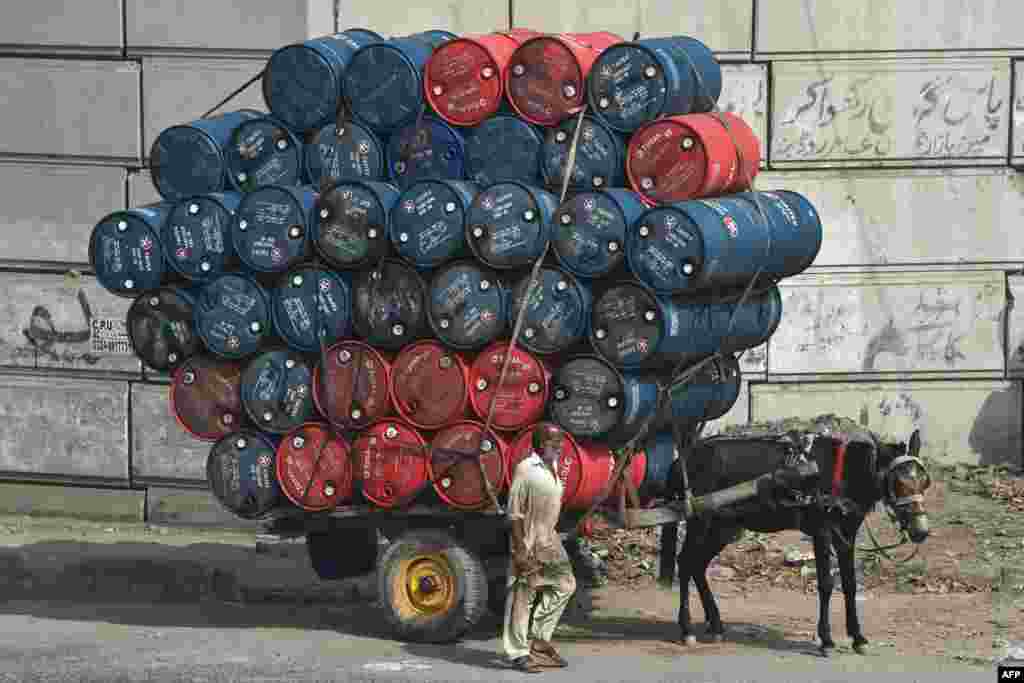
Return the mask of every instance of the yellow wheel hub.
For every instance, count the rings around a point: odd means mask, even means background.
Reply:
[[[420,614],[430,616],[446,612],[454,607],[455,595],[455,582],[453,572],[447,560],[441,555],[417,556],[403,564],[401,574],[404,587],[404,597],[409,607]]]

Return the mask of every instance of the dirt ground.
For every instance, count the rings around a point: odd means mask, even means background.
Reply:
[[[1024,641],[1024,479],[988,470],[951,470],[936,472],[925,501],[933,531],[911,561],[900,564],[861,551],[863,591],[857,602],[864,632],[874,651],[897,655],[940,655],[980,665],[1002,657],[1010,641]],[[715,644],[703,639],[694,652],[729,654],[754,645],[786,650],[812,647],[817,638],[817,591],[811,543],[798,530],[769,535],[747,533],[728,547],[708,571],[728,633],[725,643]],[[659,634],[657,648],[673,647],[661,640],[675,638],[679,591],[678,582],[670,591],[657,585],[659,531],[655,529],[627,532],[600,526],[588,544],[606,557],[607,584],[593,590],[594,615],[609,614],[610,625],[634,615],[649,624],[644,630]],[[848,650],[842,591],[837,588],[831,604],[833,637],[842,650]],[[867,518],[881,545],[898,538],[888,519],[876,511]],[[703,633],[703,612],[696,590],[690,587],[691,613],[699,635]],[[564,627],[567,638],[595,630],[584,618]],[[889,552],[898,560],[908,556],[913,546],[906,545]],[[872,545],[866,535],[857,544],[861,547]]]

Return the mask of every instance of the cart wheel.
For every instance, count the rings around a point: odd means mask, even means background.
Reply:
[[[306,537],[308,553],[312,567],[321,580],[338,580],[372,573],[376,566],[378,552],[377,529],[372,528],[335,529],[327,532],[309,532]]]
[[[442,643],[457,640],[473,627],[486,612],[488,591],[486,570],[478,557],[448,533],[434,529],[411,530],[392,540],[380,559],[378,575],[379,591],[387,618],[398,638],[416,642]]]

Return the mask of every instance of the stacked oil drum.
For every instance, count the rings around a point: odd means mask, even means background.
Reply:
[[[630,41],[609,33],[545,34],[524,30],[458,37],[442,30],[386,39],[368,30],[354,29],[282,48],[272,55],[261,77],[268,112],[238,109],[162,131],[150,152],[152,176],[163,202],[106,215],[91,234],[90,255],[98,280],[112,293],[134,299],[127,320],[134,350],[149,368],[171,374],[170,409],[187,433],[212,443],[206,469],[211,490],[234,514],[249,519],[362,505],[398,510],[417,502],[477,511],[490,503],[482,472],[498,496],[506,491],[516,464],[529,454],[532,426],[547,420],[564,428],[565,450],[559,465],[567,509],[586,509],[610,480],[616,447],[638,442],[629,475],[646,499],[661,493],[677,450],[671,425],[716,420],[736,402],[741,380],[736,354],[765,343],[782,317],[777,281],[807,269],[819,251],[823,230],[814,208],[797,193],[751,191],[760,163],[759,141],[741,117],[718,111],[722,71],[708,47],[688,36]]]

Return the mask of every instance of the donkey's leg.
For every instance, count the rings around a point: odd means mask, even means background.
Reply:
[[[693,645],[697,642],[692,632],[689,598],[690,579],[693,574],[694,561],[700,551],[701,540],[705,534],[706,527],[704,522],[699,520],[692,520],[687,526],[683,547],[677,558],[677,562],[679,577],[679,601],[678,623],[680,630],[680,640],[687,645]]]
[[[814,549],[819,597],[818,633],[821,642],[819,647],[823,656],[828,656],[830,650],[836,647],[831,635],[830,612],[830,603],[834,586],[834,582],[831,572],[831,532],[823,519],[821,524],[816,526],[814,537]]]
[[[858,614],[856,600],[857,590],[855,568],[855,556],[856,536],[863,518],[858,516],[851,519],[847,518],[843,520],[842,528],[844,540],[834,539],[844,596],[847,634],[852,638],[854,651],[860,654],[865,654],[868,643],[862,632]],[[850,542],[848,546],[844,544],[843,540]]]
[[[719,555],[726,546],[735,529],[715,524],[708,535],[706,542],[703,546],[699,564],[695,568],[693,578],[698,591],[705,614],[708,630],[716,642],[720,642],[723,638],[725,630],[717,604],[707,578],[707,569],[713,559]]]

